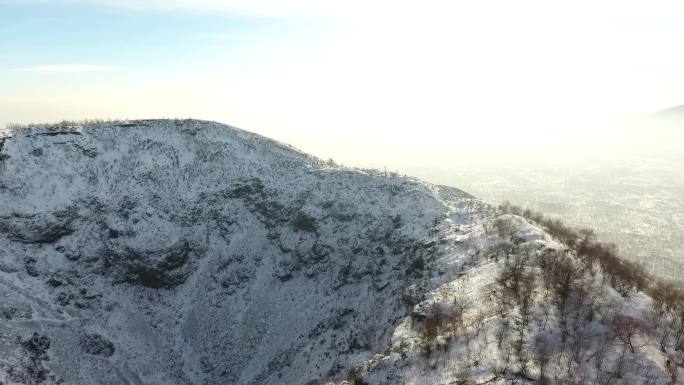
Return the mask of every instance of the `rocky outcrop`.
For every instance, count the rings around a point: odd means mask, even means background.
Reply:
[[[430,289],[453,276],[460,260],[479,236],[476,229],[491,215],[489,206],[459,191],[375,171],[333,168],[286,145],[220,124],[196,121],[137,121],[124,124],[97,124],[74,131],[26,130],[4,140],[0,170],[0,294],[12,300],[0,304],[0,378],[6,385],[33,382],[80,384],[102,383],[229,384],[308,384],[342,376],[350,368],[388,345],[393,328]],[[463,238],[460,246],[449,249],[439,240],[457,233]]]
[[[10,215],[0,217],[0,233],[6,233],[11,240],[26,243],[53,243],[64,236],[73,233],[73,223],[77,216],[77,210],[73,207],[67,209],[55,211],[51,213],[31,214],[23,214],[13,213]]]
[[[104,258],[105,271],[114,278],[114,283],[122,283],[139,284],[145,287],[154,288],[173,288],[183,283],[191,273],[191,258],[193,250],[187,241],[180,241],[175,244],[165,248],[148,250],[137,250],[125,247],[118,249],[107,248]]]
[[[84,334],[80,339],[80,345],[83,352],[88,354],[95,355],[100,355],[106,357],[110,357],[114,354],[115,348],[112,342],[102,336],[98,334]]]

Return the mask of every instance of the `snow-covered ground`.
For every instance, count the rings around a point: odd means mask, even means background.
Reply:
[[[518,251],[524,249],[535,255],[563,248],[546,233],[520,217],[503,218],[511,224],[508,236],[492,230],[497,214],[491,206],[456,189],[375,171],[336,167],[270,139],[213,122],[150,120],[99,124],[65,130],[40,128],[18,131],[3,140],[0,149],[0,384],[315,384],[342,381],[357,372],[369,384],[444,384],[466,379],[505,381],[506,373],[500,373],[502,350],[495,340],[500,317],[516,315],[517,304],[506,309],[496,304],[502,290],[496,284],[505,259],[491,250],[512,238]],[[426,345],[420,327],[439,304],[461,305],[464,334],[433,336],[444,353],[424,355]],[[639,353],[662,372],[664,359],[654,339],[644,338]],[[650,299],[637,296],[624,300],[608,287],[600,301],[616,301],[646,313]],[[539,372],[532,362],[526,376],[533,379]],[[531,326],[529,335],[538,334],[541,326]],[[540,317],[544,309],[534,308],[533,317]]]

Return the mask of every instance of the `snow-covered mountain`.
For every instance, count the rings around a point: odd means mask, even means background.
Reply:
[[[579,277],[592,292],[584,298],[593,313],[567,314],[553,307],[553,287],[531,286],[532,306],[508,294],[511,278],[502,276],[514,265],[521,271],[547,272],[538,261],[553,260],[555,265],[581,265],[562,245],[539,227],[518,215],[502,215],[489,205],[461,191],[387,173],[338,167],[266,138],[217,123],[198,121],[145,120],[61,128],[18,129],[0,142],[0,384],[319,384],[344,382],[376,384],[455,384],[464,381],[536,381],[552,371],[586,373],[587,382],[611,372],[618,361],[639,362],[639,370],[626,368],[615,381],[638,381],[651,374],[666,383],[671,377],[656,338],[640,332],[632,336],[640,348],[625,357],[610,323],[616,314],[648,320],[651,299],[637,292],[623,298],[610,286],[601,272]],[[575,334],[557,331],[580,318],[585,332],[597,333],[580,341],[587,350],[581,361],[570,355],[550,364],[535,361],[533,338],[562,339],[569,352]],[[604,333],[616,347],[603,352],[602,369],[588,362],[599,353]],[[521,316],[524,322],[519,345],[515,337]],[[529,361],[522,359],[521,345],[529,346]]]
[[[680,105],[678,106],[672,107],[658,112],[654,114],[654,118],[667,119],[676,120],[680,122],[684,119],[684,105]]]

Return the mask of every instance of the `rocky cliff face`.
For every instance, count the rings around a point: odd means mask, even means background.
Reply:
[[[512,247],[538,253],[561,248],[546,233],[516,216],[509,220],[507,230],[492,234],[493,208],[458,190],[377,172],[333,167],[281,143],[220,124],[208,122],[151,120],[120,123],[105,123],[71,129],[26,129],[3,139],[0,156],[0,384],[315,384],[349,379],[358,383],[432,383],[462,377],[462,369],[441,372],[443,377],[422,376],[412,352],[421,349],[415,338],[436,303],[466,298],[488,309],[499,265],[491,259],[507,236]],[[485,379],[493,371],[482,369],[479,375]]]
[[[317,160],[283,144],[219,124],[195,121],[141,121],[122,124],[102,124],[80,129],[35,129],[18,132],[4,140],[0,165],[0,347],[0,379],[6,383],[60,382],[72,384],[163,384],[301,384],[336,376],[387,344],[393,327],[434,283],[435,258],[444,252],[440,234],[465,233],[487,215],[487,206],[457,190],[433,186],[412,179],[325,167]]]

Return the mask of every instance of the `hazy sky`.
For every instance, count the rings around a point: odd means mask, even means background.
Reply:
[[[0,0],[0,123],[95,118],[187,117],[217,120],[285,141],[312,153],[350,163],[378,166],[426,165],[454,161],[459,153],[503,152],[519,143],[549,146],[587,136],[614,136],[613,130],[597,131],[596,115],[649,112],[684,102],[684,4],[680,1],[486,1],[344,1],[92,0]]]

